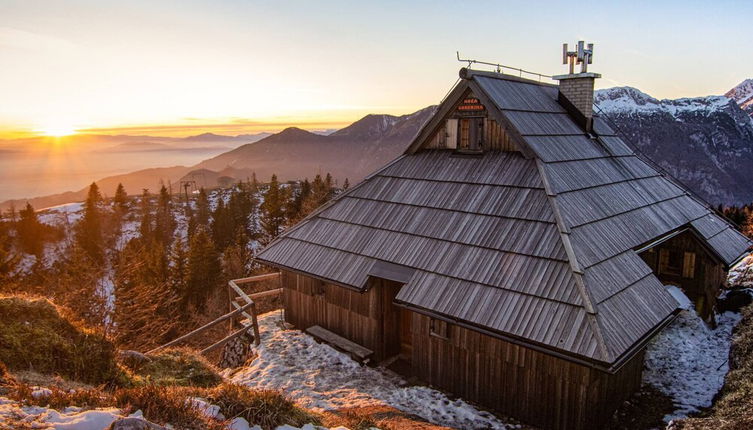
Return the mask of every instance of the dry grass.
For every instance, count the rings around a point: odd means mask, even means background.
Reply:
[[[17,383],[8,388],[7,396],[26,405],[34,405],[59,409],[71,406],[76,406],[89,409],[103,407],[118,407],[128,414],[140,409],[147,420],[162,425],[170,424],[177,428],[189,430],[223,430],[234,417],[241,417],[253,424],[259,425],[264,429],[273,429],[281,425],[287,424],[299,427],[307,423],[320,424],[319,416],[298,406],[279,392],[263,390],[251,390],[245,387],[231,384],[223,384],[213,388],[155,386],[151,385],[107,391],[101,388],[66,390],[56,387],[50,387],[50,394],[34,396],[32,387],[23,383]],[[220,411],[227,420],[221,421],[208,417],[191,402],[191,398],[200,398],[220,407]]]
[[[6,296],[0,298],[0,359],[12,371],[32,370],[40,373],[58,375],[70,379],[92,384],[121,384],[123,375],[115,361],[115,347],[104,335],[89,328],[76,320],[66,309],[56,306],[46,299],[30,297]]]
[[[219,385],[223,380],[214,367],[196,351],[186,348],[172,348],[146,355],[151,360],[137,367],[131,366],[130,368],[135,374],[139,380],[138,384],[150,385],[175,386],[212,387]]]
[[[228,419],[241,417],[250,423],[260,426],[264,429],[273,429],[284,424],[300,427],[307,423],[320,424],[319,418],[308,411],[298,406],[279,392],[268,390],[250,390],[245,387],[233,384],[224,384],[207,392],[205,398],[211,403],[219,406],[223,414]]]

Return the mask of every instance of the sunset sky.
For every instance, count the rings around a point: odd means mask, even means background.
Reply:
[[[584,39],[596,44],[593,70],[604,74],[598,86],[632,85],[658,98],[688,97],[722,93],[753,73],[749,32],[753,1],[524,2],[482,1],[242,1],[66,1],[0,0],[0,139],[33,134],[65,134],[72,131],[183,136],[207,131],[228,134],[274,131],[291,124],[310,129],[338,128],[368,113],[405,114],[439,101],[458,77],[455,53],[551,74],[562,73],[561,43]]]

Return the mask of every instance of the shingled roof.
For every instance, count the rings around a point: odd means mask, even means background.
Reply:
[[[728,266],[743,256],[752,243],[682,187],[640,158],[601,118],[595,117],[594,133],[590,138],[557,101],[557,87],[494,73],[465,71],[464,76],[403,155],[284,233],[261,252],[257,260],[359,290],[367,287],[367,277],[384,273],[399,273],[405,283],[395,300],[416,309],[438,314],[505,337],[610,366],[624,359],[675,311],[677,304],[635,250],[658,238],[688,227]],[[469,158],[448,150],[426,150],[421,147],[464,93],[472,91],[518,143],[520,152],[491,151]]]

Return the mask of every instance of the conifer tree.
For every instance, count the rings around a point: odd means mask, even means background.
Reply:
[[[744,224],[742,226],[742,230],[743,234],[744,234],[750,238],[753,238],[753,211],[749,211]]]
[[[163,185],[160,190],[155,218],[155,236],[164,246],[168,246],[172,240],[173,235],[175,230],[176,222],[172,212],[172,204],[171,197],[166,187]]]
[[[225,249],[222,256],[222,269],[224,280],[236,279],[248,276],[248,269],[252,256],[248,249],[248,238],[243,230],[239,229],[236,235],[236,241]]]
[[[325,180],[318,173],[311,184],[311,191],[307,199],[303,203],[301,216],[304,217],[311,213],[317,208],[325,203],[333,196],[334,192],[331,175],[328,173]]]
[[[128,197],[126,192],[122,184],[123,183],[119,183],[116,190],[113,200],[114,205],[117,213],[121,214],[121,215],[126,213],[128,208]]]
[[[15,271],[19,260],[19,256],[13,252],[10,239],[5,221],[0,220],[0,284],[5,284],[9,278]]]
[[[147,256],[146,247],[141,241],[130,241],[121,252],[115,267],[115,308],[113,317],[115,324],[115,338],[118,344],[131,349],[145,350],[171,340],[182,331],[181,327],[183,319],[179,317],[176,311],[178,299],[174,291],[163,281],[148,277],[143,269],[146,265]]]
[[[170,255],[169,272],[169,283],[172,290],[178,298],[186,295],[187,289],[188,267],[188,251],[182,239],[177,239],[173,245],[172,251]]]
[[[268,240],[272,239],[279,235],[284,225],[285,218],[284,216],[285,194],[277,180],[277,176],[273,174],[268,188],[264,196],[264,202],[261,207],[262,211],[262,216],[261,223]]]
[[[199,226],[209,227],[210,211],[210,207],[208,197],[206,190],[202,187],[199,191],[197,199],[196,225]]]
[[[147,240],[151,239],[153,234],[152,216],[151,197],[148,189],[143,189],[140,205],[141,207],[141,211],[140,235],[142,239]]]
[[[218,251],[222,250],[232,242],[233,226],[233,220],[229,208],[225,206],[223,199],[221,197],[218,201],[216,209],[212,214],[211,232],[213,241]]]
[[[100,261],[94,260],[88,251],[75,241],[67,250],[64,259],[58,261],[53,269],[51,276],[55,283],[48,282],[48,285],[55,285],[55,290],[49,294],[56,302],[65,306],[72,310],[77,316],[93,326],[100,327],[104,324],[107,311],[107,299],[104,293],[104,289],[101,283],[105,273]]]
[[[20,246],[23,251],[41,258],[44,243],[43,232],[43,228],[38,219],[36,212],[32,206],[27,202],[26,207],[19,212],[19,218],[16,224],[16,229]]]
[[[200,226],[191,238],[189,245],[188,260],[188,271],[186,281],[186,294],[185,299],[196,306],[201,310],[206,299],[219,283],[221,272],[219,257],[211,238],[205,228]]]

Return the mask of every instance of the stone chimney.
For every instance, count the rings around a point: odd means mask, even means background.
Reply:
[[[577,51],[568,51],[567,44],[563,44],[563,64],[569,64],[569,74],[554,76],[552,78],[559,81],[559,88],[558,101],[588,133],[593,131],[593,107],[595,79],[600,78],[601,74],[588,72],[587,67],[592,63],[593,49],[593,44],[589,44],[586,49],[584,42],[580,41],[577,45]],[[580,73],[575,73],[574,69],[576,64],[582,65]]]
[[[592,132],[594,89],[595,79],[600,78],[600,74],[588,72],[581,73],[555,76],[552,78],[559,81],[559,91],[558,100],[566,109],[586,131]]]

